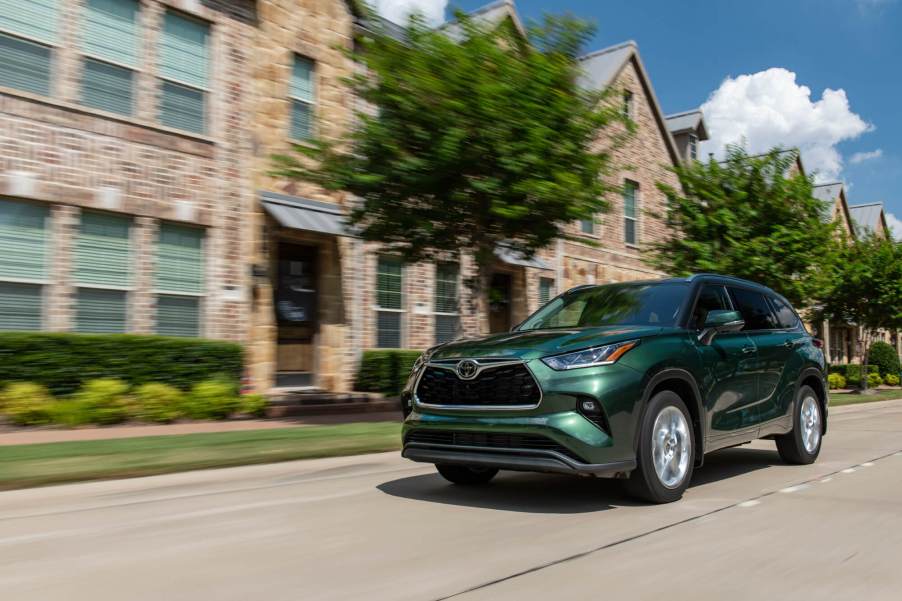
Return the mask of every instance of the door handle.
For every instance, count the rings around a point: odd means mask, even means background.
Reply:
[[[757,349],[753,346],[746,346],[741,348],[741,352],[745,354],[750,354],[755,352],[756,350]]]

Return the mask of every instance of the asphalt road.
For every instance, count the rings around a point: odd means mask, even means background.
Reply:
[[[682,501],[661,507],[633,504],[613,481],[511,473],[501,475],[488,488],[464,489],[445,484],[430,467],[408,463],[393,453],[200,472],[0,493],[0,597],[12,600],[218,600],[415,599],[669,599],[850,599],[902,599],[902,401],[835,409],[819,462],[805,467],[782,465],[770,441],[711,454]]]

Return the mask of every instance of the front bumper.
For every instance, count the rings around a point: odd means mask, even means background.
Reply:
[[[436,464],[454,464],[478,466],[517,471],[591,475],[603,477],[608,477],[631,471],[637,466],[635,460],[624,460],[597,464],[581,463],[555,451],[545,451],[525,449],[503,449],[476,447],[456,447],[410,443],[403,448],[402,457],[415,461]]]

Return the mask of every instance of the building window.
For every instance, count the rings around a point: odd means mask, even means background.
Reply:
[[[157,247],[154,288],[156,293],[156,332],[163,335],[196,337],[201,334],[201,307],[205,290],[204,229],[166,223],[160,225]]]
[[[457,263],[448,262],[437,264],[435,274],[435,299],[434,303],[435,321],[435,342],[438,344],[454,340],[457,336],[459,321],[458,290],[459,268]]]
[[[697,136],[693,134],[689,134],[688,143],[689,156],[691,160],[697,160],[698,152],[698,140]]]
[[[47,230],[48,208],[44,205],[0,199],[0,330],[40,330],[43,324],[43,296],[47,273]]]
[[[85,27],[82,38],[82,48],[84,55],[82,79],[82,103],[87,106],[124,115],[132,115],[133,109],[134,70],[138,67],[139,48],[138,21],[139,7],[138,0],[86,0]]]
[[[50,95],[50,83],[52,52],[57,41],[58,9],[58,0],[7,0],[0,3],[0,85],[42,95]]]
[[[637,245],[638,197],[638,183],[629,180],[625,180],[623,188],[624,220],[624,240],[627,245]]]
[[[402,335],[401,329],[403,310],[403,269],[401,261],[397,257],[380,256],[378,260],[377,275],[377,335],[376,346],[380,348],[400,348]]]
[[[290,137],[295,140],[303,141],[313,138],[314,134],[315,100],[315,73],[314,62],[306,58],[295,55],[294,60],[290,88],[291,110],[291,116]]]
[[[209,24],[180,14],[170,10],[165,13],[160,46],[160,76],[162,80],[160,112],[160,122],[166,126],[197,133],[205,133],[207,127],[206,118],[206,99],[208,91],[209,35]]]
[[[624,118],[630,119],[634,118],[633,108],[634,100],[634,96],[632,92],[628,90],[623,92],[622,103],[622,113]]]
[[[579,221],[580,227],[580,232],[584,234],[593,235],[594,231],[595,224],[594,219],[585,219]]]
[[[549,302],[554,295],[554,279],[543,277],[539,279],[539,307],[543,306]]]
[[[131,220],[121,216],[101,213],[83,212],[75,248],[74,280],[77,286],[75,331],[83,332],[121,333],[128,330],[127,306],[128,294],[132,284],[130,238]]]

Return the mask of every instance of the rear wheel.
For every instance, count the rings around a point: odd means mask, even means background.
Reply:
[[[823,429],[822,409],[816,393],[808,386],[801,386],[794,406],[793,425],[793,431],[776,438],[776,444],[780,456],[785,463],[800,465],[811,464],[816,460],[820,452]]]
[[[672,391],[661,391],[650,400],[640,427],[637,466],[627,482],[627,489],[633,495],[641,499],[655,503],[666,503],[679,500],[691,481],[694,462],[694,434],[689,413],[681,397]]]
[[[447,464],[436,464],[437,471],[447,480],[453,483],[463,485],[475,485],[486,484],[497,474],[499,470],[495,468]]]

